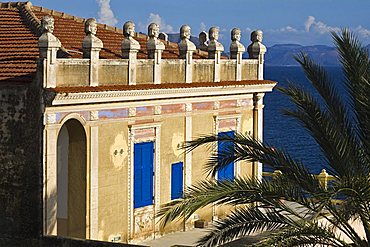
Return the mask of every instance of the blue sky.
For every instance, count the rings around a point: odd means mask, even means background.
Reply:
[[[189,24],[192,28],[192,34],[196,36],[200,31],[207,30],[212,26],[219,26],[221,30],[221,36],[220,41],[228,45],[230,37],[229,31],[234,27],[241,28],[243,35],[242,42],[248,45],[250,30],[259,29],[264,30],[264,43],[268,46],[291,43],[306,45],[320,44],[331,45],[330,30],[339,30],[344,27],[348,27],[355,31],[362,42],[366,45],[370,43],[370,0],[184,0],[180,1],[176,0],[79,0],[32,0],[33,5],[41,6],[85,18],[94,17],[100,22],[120,27],[125,21],[130,20],[135,21],[137,30],[146,33],[146,26],[151,22],[159,23],[162,31],[169,33],[177,32],[182,24]]]

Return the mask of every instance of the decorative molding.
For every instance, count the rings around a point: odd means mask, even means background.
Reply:
[[[241,107],[242,103],[242,100],[241,99],[237,99],[236,103],[236,107]]]
[[[133,117],[136,116],[136,107],[130,107],[129,110],[129,117]]]
[[[45,117],[45,124],[55,124],[57,123],[56,114],[54,113],[49,113],[51,114],[46,114]]]
[[[99,120],[99,112],[97,111],[90,111],[90,120],[94,121]]]
[[[185,111],[187,112],[191,112],[192,110],[192,103],[185,103]]]
[[[157,104],[154,108],[154,114],[156,115],[160,115],[162,112],[162,106],[158,105]]]
[[[220,107],[220,101],[214,101],[213,109],[216,110],[218,110]]]

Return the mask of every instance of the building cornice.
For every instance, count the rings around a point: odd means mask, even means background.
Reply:
[[[174,99],[194,97],[226,96],[230,95],[243,94],[270,92],[277,83],[271,82],[271,83],[244,85],[234,85],[206,87],[176,88],[147,89],[139,90],[108,91],[88,92],[62,93],[57,93],[52,103],[53,106],[69,105],[74,104],[92,104],[114,102],[143,101],[165,99]]]

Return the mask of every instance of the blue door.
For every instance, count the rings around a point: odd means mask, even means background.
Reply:
[[[144,143],[140,143],[134,144],[134,208],[142,207],[153,204],[153,174],[154,142],[146,142]]]
[[[226,180],[233,180],[234,178],[234,162],[231,162],[225,167],[218,170],[218,175],[217,177],[219,181]],[[233,148],[233,143],[231,142],[219,142],[218,145],[218,151],[219,153],[223,151],[224,150],[228,149],[232,150],[231,156],[232,155],[234,155]],[[221,132],[217,135],[220,136],[226,136],[233,137],[235,136],[234,131],[230,131],[226,132]]]
[[[171,200],[178,199],[176,198],[181,198],[183,193],[183,162],[180,162],[172,164],[171,171]]]

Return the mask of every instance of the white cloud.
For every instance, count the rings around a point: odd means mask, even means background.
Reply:
[[[340,31],[340,28],[338,27],[333,27],[326,24],[320,21],[316,21],[314,16],[309,16],[307,20],[306,20],[304,24],[305,26],[305,31],[308,32],[312,31],[317,33],[322,34],[329,33],[333,31],[336,32]]]
[[[148,17],[146,25],[140,22],[138,25],[138,26],[141,31],[146,33],[147,31],[148,25],[151,23],[155,23],[159,25],[160,27],[160,32],[171,33],[175,32],[174,31],[173,27],[165,22],[165,20],[158,14],[150,13],[149,17]]]
[[[280,31],[283,32],[297,32],[297,29],[294,28],[290,26],[288,26],[281,28]]]
[[[315,21],[315,17],[311,16],[309,16],[307,20],[306,20],[304,24],[305,26],[305,31],[308,32],[309,32],[312,25]]]
[[[362,38],[370,38],[370,30],[369,30],[365,28],[360,25],[361,26],[359,26],[353,30],[358,33],[358,35]]]
[[[99,3],[98,21],[99,22],[109,25],[114,26],[118,21],[115,17],[113,12],[111,9],[110,4],[110,0],[97,0],[98,5]]]

